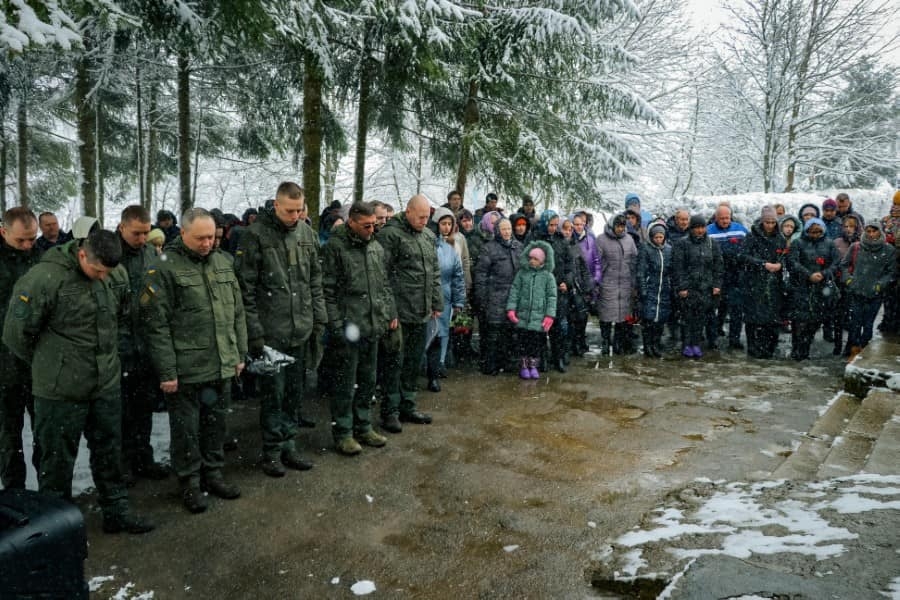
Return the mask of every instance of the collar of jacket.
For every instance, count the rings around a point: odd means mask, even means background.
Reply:
[[[275,214],[274,209],[260,212],[257,217],[257,221],[263,225],[284,234],[288,233],[296,229],[300,222],[299,220],[295,223],[293,227],[289,227],[279,220]]]
[[[173,241],[166,245],[165,250],[175,252],[184,256],[190,260],[197,263],[207,262],[209,258],[216,250],[212,250],[206,256],[202,256],[185,245],[181,236],[177,236]]]
[[[137,248],[132,247],[125,241],[120,232],[117,232],[117,235],[120,241],[121,246],[123,255],[135,256],[140,254],[144,250],[144,246]]]

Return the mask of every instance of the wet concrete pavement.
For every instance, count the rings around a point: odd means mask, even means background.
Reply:
[[[714,352],[695,362],[670,353],[662,361],[634,356],[575,359],[568,374],[546,373],[539,381],[522,382],[512,374],[486,378],[470,369],[452,370],[440,393],[420,392],[420,407],[434,414],[433,426],[408,425],[382,449],[368,449],[355,459],[337,455],[331,448],[327,406],[314,405],[319,428],[301,433],[301,442],[318,464],[313,471],[270,480],[255,469],[259,441],[256,404],[237,404],[230,422],[242,448],[228,455],[227,477],[242,488],[243,496],[234,502],[212,499],[205,515],[189,515],[180,505],[175,482],[141,482],[132,490],[133,506],[155,519],[159,529],[145,536],[110,536],[101,534],[92,495],[81,500],[88,516],[90,546],[87,577],[114,575],[94,596],[111,597],[129,581],[131,597],[152,590],[155,598],[348,598],[356,580],[372,580],[376,597],[443,598],[606,598],[590,585],[591,573],[605,539],[625,532],[670,492],[699,477],[734,480],[768,477],[792,450],[842,384],[843,361],[830,357],[830,346],[818,342],[811,362],[749,360],[743,352]]]

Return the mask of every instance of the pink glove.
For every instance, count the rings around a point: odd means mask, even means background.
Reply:
[[[544,332],[548,332],[551,328],[554,322],[554,318],[549,316],[545,316],[542,321],[542,328]]]
[[[520,320],[517,318],[515,310],[508,310],[506,314],[509,321],[510,321],[514,324],[517,324]]]

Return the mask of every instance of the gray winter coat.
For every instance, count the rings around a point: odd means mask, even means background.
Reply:
[[[631,236],[625,233],[617,237],[609,223],[603,233],[597,237],[597,248],[600,254],[602,271],[602,280],[599,286],[599,318],[601,322],[623,323],[627,316],[631,314],[636,281],[637,248]]]

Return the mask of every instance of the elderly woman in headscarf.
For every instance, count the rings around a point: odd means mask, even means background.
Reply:
[[[602,278],[599,295],[599,315],[603,351],[612,348],[612,353],[621,354],[625,351],[627,335],[625,319],[632,314],[636,279],[637,248],[632,237],[627,233],[627,220],[625,214],[617,214],[596,240],[601,260]]]
[[[478,305],[484,307],[481,325],[481,372],[488,375],[496,375],[513,361],[515,327],[507,318],[505,308],[508,294],[518,268],[523,247],[513,236],[512,226],[509,220],[503,218],[494,225],[494,238],[483,245],[479,260],[474,269],[473,292]]]
[[[445,363],[449,339],[449,326],[453,315],[465,306],[466,292],[462,264],[458,254],[446,239],[453,234],[456,223],[453,213],[448,209],[439,206],[434,212],[431,220],[437,224],[436,246],[441,285],[445,307],[440,316],[429,324],[428,335],[429,343],[426,347],[428,390],[435,392],[440,391],[439,377],[446,376]]]

